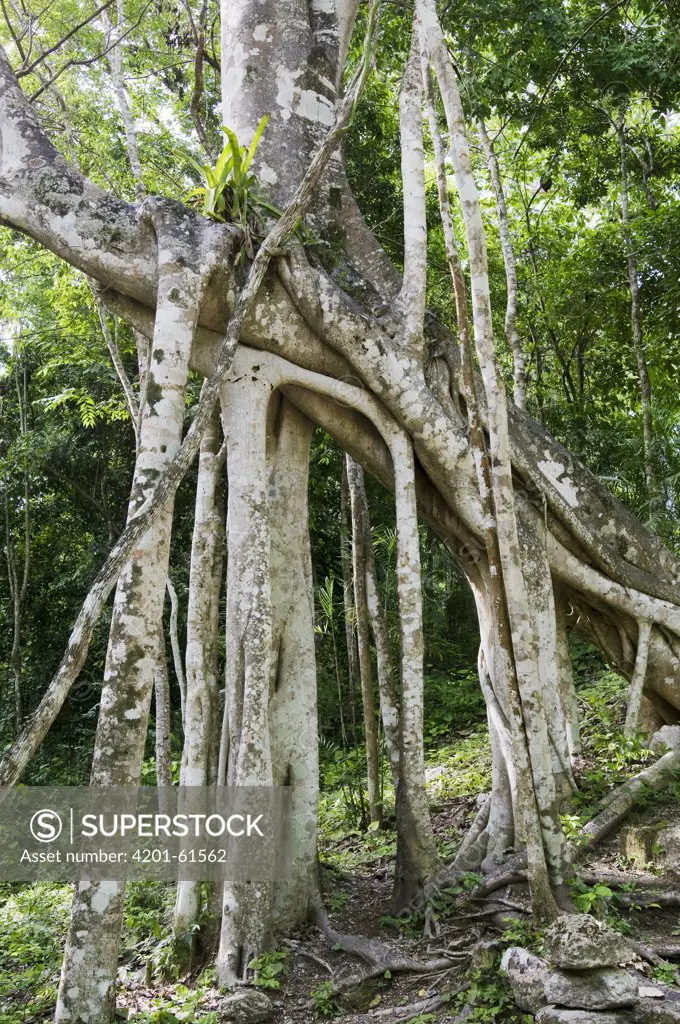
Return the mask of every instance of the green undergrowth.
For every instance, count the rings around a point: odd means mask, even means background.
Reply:
[[[219,1024],[223,1018],[218,1009],[209,1009],[206,1004],[214,995],[214,990],[206,990],[201,984],[192,983],[190,988],[180,983],[152,1000],[151,1005],[143,1010],[133,1010],[128,1014],[121,1014],[121,1020],[125,1020],[130,1024]]]
[[[36,1021],[49,1014],[55,1003],[63,943],[67,928],[72,888],[69,884],[39,883],[29,885],[0,883],[0,1024],[19,1024]]]
[[[0,884],[0,1024],[27,1024],[50,1018],[55,1004],[64,942],[67,932],[72,893],[72,885],[65,883],[38,882],[33,884],[7,883]],[[172,886],[157,882],[131,882],[127,886],[122,941],[122,962],[129,967],[142,967],[146,959],[157,955],[162,946],[159,942],[162,932],[166,931],[174,895]]]
[[[484,703],[475,672],[468,667],[447,674],[431,670],[425,679],[425,715],[426,785],[429,799],[435,806],[447,801],[472,797],[489,789],[491,781],[491,763]],[[382,862],[393,859],[396,851],[396,836],[394,830],[394,793],[388,761],[383,752],[381,779],[382,784],[383,828],[379,830],[369,824],[366,784],[366,754],[363,745],[345,751],[338,743],[321,742],[321,794],[319,812],[321,858],[345,870],[369,870]],[[454,831],[438,839],[441,855],[448,856],[454,852],[461,835]]]
[[[596,814],[601,800],[612,790],[637,774],[658,758],[649,748],[647,738],[641,734],[629,738],[624,736],[623,729],[627,705],[629,683],[612,671],[588,672],[578,673],[579,663],[576,658],[577,684],[583,753],[577,773],[579,792],[574,796],[571,811],[561,817],[568,839],[578,844],[582,826]],[[650,809],[680,802],[680,778],[669,778],[669,786],[656,793],[642,791],[628,820],[633,822]]]
[[[466,827],[466,814],[448,816],[448,803],[455,809],[491,788],[491,761],[483,703],[471,671],[452,676],[427,676],[426,785],[435,813],[437,847],[442,858],[453,856]],[[40,883],[32,885],[0,885],[0,1024],[26,1024],[48,1019],[54,1005],[71,898],[71,885]],[[360,745],[347,749],[328,741],[321,746],[321,794],[319,812],[319,847],[323,864],[351,875],[391,868],[396,852],[393,790],[389,764],[383,752],[382,774],[383,828],[368,825],[365,749]],[[158,986],[158,997],[142,1011],[130,1006],[130,1024],[172,1024],[197,1021],[213,1024],[214,976],[207,970],[186,990],[172,971],[173,953],[170,924],[174,893],[172,885],[157,883],[129,883],[126,898],[121,961],[124,975]],[[563,821],[568,837],[575,842],[604,795],[655,759],[641,736],[625,740],[623,733],[628,684],[599,666],[587,649],[575,662],[584,751],[577,770],[579,791]],[[471,1021],[523,1022],[497,969],[502,948],[515,943],[541,951],[541,935],[520,922],[505,932],[499,945],[468,970],[466,993],[451,998],[453,1012],[463,997],[473,1006]],[[603,919],[625,934],[635,933],[637,912],[623,904],[636,892],[630,887],[615,891],[603,884],[589,885],[576,880],[570,893],[578,910]],[[289,953],[273,950],[253,964],[257,985],[266,989],[284,988],[290,967]],[[680,798],[680,780],[675,780],[660,794],[642,794],[633,817],[650,817]],[[398,918],[382,917],[381,929],[385,935],[417,939],[422,935],[423,921],[419,915]],[[352,882],[331,879],[324,898],[331,913],[342,913],[354,900]],[[439,893],[436,915],[445,923],[460,895],[461,890]],[[319,1017],[334,1014],[332,997],[320,986],[313,1000]],[[675,967],[660,965],[658,980],[674,980]],[[460,888],[476,885],[477,878],[471,875]]]
[[[332,762],[324,767],[323,774],[325,783],[321,796],[319,811],[319,840],[321,856],[344,870],[365,870],[394,857],[396,850],[396,835],[394,831],[394,794],[387,761],[383,761],[383,829],[378,829],[368,824],[367,799],[365,788],[365,756],[362,751],[347,753],[336,751]],[[491,759],[486,729],[480,728],[455,742],[432,748],[426,752],[426,785],[429,798],[436,805],[449,800],[469,798],[489,789],[491,780]],[[443,840],[447,847],[441,851],[450,856],[455,839],[447,835]]]

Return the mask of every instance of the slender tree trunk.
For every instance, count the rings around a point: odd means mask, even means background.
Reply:
[[[510,230],[504,190],[497,157],[483,121],[480,117],[477,122],[479,135],[492,183],[495,198],[502,252],[506,277],[507,297],[505,320],[505,336],[513,356],[514,376],[514,402],[520,408],[526,408],[526,376],[524,354],[516,323],[517,319],[518,285],[515,259]]]
[[[647,362],[642,326],[639,291],[637,257],[632,232],[629,205],[628,169],[625,112],[617,125],[620,153],[621,181],[621,208],[623,232],[627,263],[631,306],[631,325],[633,349],[638,369],[638,380],[641,400],[643,433],[643,453],[646,489],[650,510],[657,491],[654,466],[654,439],[652,401],[652,391]]]
[[[8,574],[9,592],[12,604],[12,644],[9,661],[13,678],[13,697],[16,734],[20,735],[23,723],[22,666],[21,635],[23,612],[28,588],[31,558],[31,517],[29,476],[26,452],[23,456],[23,555],[20,568],[17,564],[17,555],[11,532],[11,522],[8,489],[5,490],[5,549]],[[25,364],[20,375],[18,361],[14,369],[14,374],[19,416],[19,434],[24,441],[28,432],[27,408],[28,404],[28,376]]]
[[[449,201],[444,158],[430,82],[429,60],[424,53],[424,68],[431,133],[434,141],[440,209],[455,300],[463,383],[475,468],[486,528],[483,536],[489,572],[482,572],[483,555],[474,548],[465,547],[465,567],[475,595],[482,639],[480,654],[479,675],[487,706],[492,746],[493,787],[484,827],[471,843],[463,843],[460,856],[463,870],[476,870],[481,866],[488,868],[500,861],[514,842],[526,841],[530,850],[530,862],[535,865],[534,890],[549,891],[528,751],[524,728],[506,599],[502,583],[502,567],[494,513],[490,463],[480,416],[467,313],[467,291],[454,233]],[[440,74],[445,81],[449,71],[438,47],[437,23],[431,22],[432,45],[440,55]],[[421,37],[423,49],[427,51],[427,36],[423,30]],[[459,870],[458,856],[453,870]]]
[[[395,302],[403,317],[403,346],[417,352],[422,349],[423,327],[426,297],[427,239],[422,113],[421,109],[423,88],[420,60],[418,33],[414,23],[410,54],[403,74],[399,97],[401,156],[401,167],[403,187],[404,235],[404,269],[402,286]]]
[[[170,691],[165,646],[164,630],[161,622],[158,628],[156,661],[154,673],[155,719],[155,749],[157,785],[161,787],[172,787],[171,726],[171,714]]]
[[[209,785],[214,775],[215,751],[219,736],[219,691],[217,673],[217,645],[219,626],[219,602],[224,562],[225,530],[220,483],[221,469],[219,419],[215,414],[201,442],[192,543],[187,616],[186,671],[186,707],[184,719],[184,743],[180,776],[180,786],[200,787]],[[178,882],[172,930],[177,937],[190,935],[199,918],[201,885],[198,881],[185,880]]]
[[[357,624],[355,618],[352,569],[352,542],[350,532],[350,504],[348,487],[346,462],[343,461],[341,484],[340,525],[340,544],[343,590],[344,622],[348,664],[348,676],[350,699],[353,708],[354,706],[356,689],[360,678],[359,661],[357,642]]]
[[[624,729],[624,735],[629,738],[634,737],[639,726],[640,708],[646,676],[652,627],[652,623],[647,620],[639,620],[638,625],[638,634],[637,649],[634,669],[630,685],[629,698]]]
[[[133,116],[131,112],[125,82],[121,41],[125,28],[124,0],[117,0],[116,7],[117,14],[115,28],[111,23],[107,9],[102,12],[102,20],[112,38],[108,56],[117,102],[125,130],[127,148],[130,166],[135,182],[136,197],[138,201],[145,199],[146,192],[142,177],[141,162],[139,156],[137,134]]]
[[[158,648],[158,627],[162,613],[168,565],[172,507],[170,502],[139,543],[119,580],[115,597],[90,784],[97,786],[137,785],[142,763]],[[152,492],[160,472],[169,464],[180,447],[185,409],[184,397],[193,335],[206,276],[190,268],[200,265],[195,248],[197,240],[177,231],[176,221],[165,218],[162,205],[154,218],[159,254],[159,283],[149,395],[143,418],[127,520],[131,520]],[[109,1024],[114,1014],[119,935],[122,917],[124,890],[122,882],[79,882],[76,887],[56,1010],[56,1021],[84,1024]]]
[[[424,642],[422,620],[422,597],[420,571],[420,555],[414,470],[414,457],[410,440],[400,436],[392,439],[391,447],[395,478],[395,498],[397,514],[397,578],[400,624],[401,664],[400,759],[399,782],[396,796],[397,854],[392,904],[395,909],[400,909],[421,893],[435,870],[437,858],[426,796],[423,735],[424,675]]]
[[[187,692],[187,684],[179,637],[179,599],[173,583],[169,575],[165,583],[171,606],[170,617],[170,636],[174,670],[178,685],[180,694],[182,723],[186,714]]]
[[[567,727],[567,739],[570,758],[573,762],[574,758],[580,755],[582,748],[579,720],[578,702],[576,693],[564,610],[560,601],[556,599],[555,604],[555,618],[557,638],[558,679],[559,697]]]
[[[372,634],[376,651],[376,661],[381,711],[385,740],[395,791],[399,775],[399,712],[393,674],[393,664],[386,615],[381,601],[373,548],[368,506],[364,486],[356,495],[363,529],[364,554],[366,566],[366,594]]]
[[[496,588],[502,580],[502,592],[497,593],[497,622],[503,638],[506,606],[510,643],[507,680],[516,676],[521,708],[506,706],[514,721],[517,753],[526,741],[532,768],[534,794],[527,791],[523,812],[533,904],[537,914],[550,919],[557,913],[549,879],[546,858],[556,885],[562,882],[563,839],[550,764],[549,736],[541,687],[538,637],[530,616],[531,596],[521,557],[511,471],[508,418],[505,392],[496,362],[488,280],[486,242],[478,194],[473,175],[462,107],[455,74],[432,0],[419,0],[417,8],[422,44],[433,65],[440,86],[450,134],[451,152],[465,225],[470,266],[474,334],[486,401],[492,472],[490,481],[495,517],[495,538],[489,533],[489,555],[496,546],[500,565],[491,564],[491,583]],[[489,491],[488,470],[484,470],[483,441],[480,437],[478,467],[480,496]],[[471,357],[462,351],[463,360],[467,360],[468,410],[476,405]],[[540,820],[542,842],[536,840],[535,827]],[[514,686],[508,686],[508,697],[514,702]]]
[[[357,632],[367,764],[367,784],[370,822],[380,823],[382,818],[380,794],[380,762],[377,726],[374,703],[372,661],[370,642],[370,630],[367,591],[367,572],[365,550],[365,535],[364,524],[359,505],[364,484],[362,468],[346,455],[346,468],[352,511],[352,553]]]

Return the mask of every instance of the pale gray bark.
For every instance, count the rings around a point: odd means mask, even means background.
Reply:
[[[14,82],[5,57],[0,52],[0,108],[4,130],[13,144],[4,146],[0,175],[3,181],[0,203],[2,214],[20,229],[29,230],[42,242],[91,274],[94,266],[107,287],[107,302],[122,301],[130,315],[143,314],[135,302],[153,306],[156,273],[148,235],[140,231],[138,213],[132,208],[111,201],[64,164],[47,142]],[[620,504],[553,440],[532,421],[512,415],[513,457],[522,473],[545,499],[597,564],[626,584],[670,599],[679,576],[676,561],[657,539],[644,531]],[[429,470],[440,487],[439,472],[443,458],[438,431],[425,443],[420,434],[424,420],[436,421],[436,409],[424,404],[425,417],[410,416],[418,449],[426,448],[430,461]],[[298,359],[315,360],[310,369],[337,364],[329,350],[317,345],[297,317],[295,350]],[[201,320],[206,327],[221,330],[225,321],[227,289],[217,279],[206,300]],[[467,467],[453,463],[443,475],[460,486],[459,512],[468,528],[475,528],[465,484]],[[245,317],[244,330],[249,343],[276,345],[279,352],[287,351],[287,338],[272,338],[265,316],[257,327]],[[343,350],[355,373],[362,375],[367,359],[355,348]],[[398,414],[400,402],[390,387],[383,391],[383,400]],[[36,159],[29,187],[19,171],[30,157]],[[102,221],[116,225],[116,246],[101,229]],[[51,192],[40,188],[43,165],[49,167]],[[75,223],[66,211],[72,208],[76,194],[80,215]],[[299,350],[300,330],[306,331],[307,352]],[[53,195],[60,200],[47,207],[46,195]],[[97,209],[100,218],[94,224],[90,210]],[[450,442],[455,445],[456,428],[452,423]],[[30,135],[23,131],[23,125],[31,125]]]
[[[365,487],[359,490],[357,495],[363,527],[363,539],[366,574],[366,596],[371,629],[375,647],[380,704],[386,750],[390,764],[393,782],[396,788],[399,776],[399,713],[393,673],[393,664],[386,616],[379,588]]]
[[[140,775],[154,675],[159,658],[158,639],[168,567],[172,504],[167,504],[151,529],[142,537],[121,574],[115,596],[90,784],[98,786],[136,785]],[[151,375],[153,385],[143,417],[127,521],[132,521],[153,491],[158,477],[180,449],[184,418],[184,400],[190,350],[207,273],[187,268],[197,264],[196,239],[179,234],[163,204],[151,214],[158,241],[159,293],[154,335]],[[120,883],[77,883],[56,1009],[56,1021],[83,1024],[105,1024],[113,1015],[119,934],[121,925],[124,886]]]
[[[221,16],[222,48],[222,122],[234,130],[241,143],[249,144],[261,117],[270,118],[258,149],[255,166],[259,179],[279,204],[287,204],[307,171],[310,153],[314,151],[335,121],[336,76],[339,40],[337,18],[332,5],[315,4],[319,17],[324,16],[326,33],[325,46],[317,51],[314,77],[307,75],[314,38],[314,25],[309,15],[315,10],[304,0],[265,0],[259,3],[229,3],[223,0]],[[253,57],[257,57],[258,75],[251,74]]]
[[[570,757],[572,761],[582,752],[580,729],[578,703],[576,692],[564,610],[560,601],[556,597],[555,602],[555,621],[557,636],[557,662],[559,697],[567,729],[567,740]]]
[[[265,372],[248,376],[238,377],[223,387],[222,403],[224,432],[227,445],[228,491],[227,543],[228,549],[226,643],[227,651],[225,699],[228,703],[229,742],[228,785],[269,786],[273,781],[268,712],[272,654],[272,603],[270,565],[270,517],[267,498],[267,415],[272,386]],[[221,934],[216,966],[220,985],[231,985],[246,976],[248,963],[266,945],[271,929],[271,885],[226,882],[224,888]]]
[[[217,970],[221,983],[231,983],[247,974],[247,964],[264,946],[272,929],[290,929],[306,923],[317,892],[316,847],[318,780],[316,685],[310,550],[308,533],[307,478],[312,425],[284,397],[272,396],[280,382],[281,364],[243,350],[235,368],[234,380],[224,388],[223,405],[229,476],[226,698],[228,702],[229,746],[228,782],[238,785],[286,784],[292,786],[292,879],[282,885],[226,883]],[[275,416],[271,403],[280,403]]]
[[[414,22],[410,54],[403,74],[399,97],[401,156],[401,169],[403,186],[404,234],[404,268],[402,285],[396,303],[403,317],[404,344],[421,349],[426,299],[427,245],[423,133],[422,124],[422,81],[418,32]]]
[[[136,126],[130,108],[129,100],[125,84],[123,61],[122,38],[125,28],[124,0],[116,0],[116,26],[112,25],[107,9],[102,12],[102,20],[107,29],[111,40],[108,59],[111,70],[117,102],[124,126],[130,167],[135,181],[136,198],[140,201],[146,197],[146,190],[143,182],[141,162],[139,156]]]
[[[187,619],[186,664],[186,700],[183,718],[184,730],[180,785],[191,787],[207,786],[214,780],[219,734],[219,688],[217,674],[217,645],[219,626],[219,605],[225,549],[225,528],[220,487],[222,464],[220,453],[219,419],[214,416],[204,434],[200,448],[191,554]],[[173,921],[173,930],[176,937],[190,935],[200,913],[200,882],[184,880],[178,882]]]
[[[398,838],[394,890],[392,900],[393,907],[400,909],[421,892],[433,873],[437,860],[426,795],[423,735],[424,697],[424,642],[422,616],[421,570],[414,468],[414,455],[411,441],[400,433],[389,438],[393,462],[397,529],[397,586],[399,606],[401,659],[400,750],[399,784],[396,795],[397,834]]]
[[[583,832],[587,840],[587,848],[592,847],[606,837],[625,817],[639,798],[645,794],[654,793],[668,786],[676,776],[680,765],[680,750],[674,749],[669,751],[650,766],[639,773],[612,793],[603,810],[584,826]]]
[[[185,718],[187,698],[187,682],[179,638],[178,626],[179,612],[179,601],[176,589],[169,575],[165,583],[171,606],[170,617],[170,636],[173,659],[173,665],[180,693],[182,722]]]
[[[640,620],[638,624],[638,637],[634,671],[631,679],[627,710],[624,728],[624,735],[629,738],[634,737],[638,728],[641,701],[646,677],[652,627],[652,623],[646,620]]]
[[[348,372],[381,396],[374,409],[376,423],[387,413],[402,435],[411,437],[423,472],[419,496],[460,559],[463,543],[478,548],[489,526],[464,423],[456,417],[456,403],[444,409],[427,387],[419,363],[398,349],[403,323],[387,314],[379,323],[344,296],[319,269],[305,268],[302,260],[282,260],[278,271],[287,295],[272,274],[264,283],[264,271],[273,248],[278,254],[285,229],[270,239],[232,318],[215,379],[211,383],[213,403],[238,337],[290,357],[307,369],[347,379]],[[510,408],[503,466],[512,458],[516,470],[544,501],[545,545],[550,572],[593,602],[629,617],[654,619],[677,637],[677,562],[631,520],[594,480],[541,430]],[[130,207],[110,201],[57,159],[33,121],[0,53],[0,110],[4,144],[0,157],[0,215],[101,279],[109,302],[119,300],[143,319],[155,302],[157,272],[152,234]],[[275,113],[271,138],[282,140],[305,165],[309,155],[293,125],[304,119],[310,97],[295,79]],[[358,443],[358,457],[374,460],[383,472],[385,445],[360,419],[340,410],[334,421],[341,437]],[[498,623],[489,632],[490,679],[497,689],[498,721],[511,716],[504,687],[509,688],[508,648],[497,643]],[[225,326],[227,289],[222,276],[208,294],[202,314],[204,327],[219,331]],[[654,671],[654,685],[673,691],[673,678],[680,679],[669,652],[668,634],[656,631],[650,644],[650,665],[672,664],[671,683],[660,683],[661,672]],[[321,1],[306,13],[294,6],[312,30],[282,41],[282,52],[303,53],[298,40],[317,39],[324,27]],[[266,60],[276,47],[275,30],[262,51],[267,89],[281,70],[297,74],[298,64]],[[234,17],[240,18],[235,44],[256,42],[245,3]],[[283,193],[296,184],[294,162],[276,157]],[[243,131],[252,130],[259,119],[255,94],[244,99]],[[419,686],[417,657],[408,669],[407,690],[417,697]],[[195,352],[195,359],[211,365],[216,346],[208,339],[205,354]],[[327,393],[341,399],[344,388],[326,378]],[[308,386],[291,371],[287,385],[292,389]],[[416,700],[406,716],[418,734]],[[478,318],[489,313],[478,308],[489,298],[482,291],[476,294]],[[543,735],[537,739],[542,759],[550,749]],[[337,146],[338,134],[329,138],[326,156]],[[494,724],[500,751],[503,747],[503,729]],[[415,485],[412,473],[407,484],[414,490],[410,508],[415,509]],[[417,757],[411,764],[419,793]],[[333,420],[334,411],[318,411],[318,416]],[[232,102],[241,103],[239,89],[232,89]],[[68,672],[73,671],[74,648],[70,648]],[[307,409],[319,409],[308,399],[300,399]],[[340,32],[335,18],[335,40],[340,48]],[[414,593],[406,592],[407,601],[415,608]],[[543,624],[533,621],[530,627],[538,633]],[[418,539],[412,514],[410,534]],[[247,90],[245,79],[238,84],[242,95]],[[82,654],[82,631],[75,639]],[[480,430],[486,414],[481,402]],[[492,419],[496,412],[493,401],[488,408]],[[298,204],[288,228],[301,211]],[[338,81],[336,67],[328,81]],[[24,175],[31,159],[31,179]],[[293,8],[282,4],[283,16]],[[454,380],[455,391],[466,390]],[[236,234],[225,227],[224,237]]]
[[[370,821],[380,823],[382,818],[380,791],[380,762],[377,726],[373,690],[373,678],[368,599],[367,592],[367,571],[365,547],[366,528],[362,514],[363,510],[362,496],[364,487],[363,469],[347,455],[345,460],[352,514],[352,557],[357,633],[367,766],[367,789]]]
[[[350,404],[375,424],[389,447],[393,467],[397,520],[397,561],[400,625],[402,641],[402,674],[400,752],[400,781],[397,810],[399,872],[395,885],[395,903],[401,902],[407,892],[412,895],[421,889],[436,865],[436,856],[425,791],[423,737],[423,665],[422,598],[420,582],[420,561],[413,453],[409,441],[371,394],[351,385],[344,385],[343,394]],[[328,396],[337,396],[337,382],[269,355],[256,357],[258,374],[275,373],[278,385],[299,385]],[[237,722],[232,729],[232,745],[241,720],[240,708],[236,707]],[[233,713],[230,705],[229,718]]]
[[[495,199],[502,253],[506,277],[507,298],[505,320],[505,329],[506,339],[512,353],[514,372],[514,401],[518,408],[524,409],[526,405],[526,378],[524,354],[520,337],[517,328],[517,312],[518,294],[517,273],[504,189],[497,157],[483,121],[480,117],[477,122],[480,140],[491,178]]]
[[[140,407],[122,360],[118,344],[118,319],[114,317],[114,326],[112,331],[108,321],[107,310],[92,283],[91,288],[103,335],[114,367],[124,392],[134,433],[136,450],[140,446]]]
[[[198,451],[202,434],[209,421],[230,368],[243,324],[251,313],[271,260],[288,238],[314,197],[316,187],[349,121],[373,58],[371,46],[339,106],[334,125],[315,154],[291,202],[262,243],[254,259],[247,282],[239,294],[214,364],[214,371],[203,390],[194,421],[179,451],[157,483],[145,506],[126,527],[99,574],[80,612],[60,666],[31,722],[5,759],[0,770],[0,785],[10,785],[16,781],[52,723],[84,661],[96,622],[121,568],[144,533],[163,513]],[[2,128],[10,127],[13,145],[19,139],[19,152],[23,154],[24,132],[30,140],[36,130],[41,143],[44,138],[26,107],[25,99],[16,86],[3,50],[0,46],[0,83],[10,87],[0,94],[0,116],[7,115]],[[207,278],[218,262],[223,263],[234,237],[229,231],[201,220],[195,221],[184,207],[174,207],[178,219],[205,233],[199,262],[202,280]],[[60,253],[74,245],[70,221],[67,228],[56,215],[50,218],[50,230],[46,234]],[[64,190],[79,189],[80,179],[73,183],[74,174],[44,141],[55,164],[62,172]],[[17,226],[23,226],[23,214],[32,220],[20,205]],[[161,201],[155,200],[149,209],[168,210]],[[95,264],[86,260],[82,267],[92,268]],[[117,266],[109,268],[115,274],[121,269]],[[0,162],[7,151],[0,150]]]
[[[478,192],[473,176],[464,116],[456,78],[433,3],[429,0],[419,0],[417,11],[421,39],[435,71],[441,92],[449,130],[451,152],[466,233],[470,270],[474,336],[486,401],[487,425],[490,439],[491,483],[497,542],[503,577],[504,599],[507,609],[513,658],[522,709],[523,725],[530,756],[536,804],[525,803],[523,809],[530,877],[535,911],[549,918],[557,913],[546,872],[547,863],[556,884],[562,883],[564,840],[559,819],[554,781],[550,768],[550,748],[539,662],[539,638],[530,614],[532,606],[528,575],[522,563],[512,479],[509,428],[505,391],[497,365],[493,334],[487,263],[486,241]],[[532,816],[540,821],[543,843],[531,842],[530,821]],[[484,476],[479,479],[480,495],[488,484]]]
[[[317,704],[312,569],[308,519],[309,455],[313,424],[284,396],[275,396],[280,403],[270,451],[271,466],[269,480],[273,622],[273,651],[269,711],[269,724],[274,784],[291,786],[292,805],[291,810],[292,871],[290,880],[276,885],[272,908],[272,924],[277,933],[294,930],[308,923],[318,891],[317,866],[317,842],[319,783]]]
[[[343,592],[344,629],[346,642],[350,699],[353,703],[360,677],[359,656],[357,645],[357,628],[353,588],[351,517],[346,461],[343,462],[340,491],[340,546]],[[342,716],[342,703],[339,708]]]

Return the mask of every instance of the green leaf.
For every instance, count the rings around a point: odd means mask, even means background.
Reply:
[[[242,163],[241,148],[234,132],[225,126],[223,126],[223,130],[228,137],[231,148],[231,153],[233,161],[233,168],[235,176],[241,175],[242,167]]]
[[[269,119],[266,114],[259,123],[252,141],[248,149],[245,157],[243,161],[243,172],[247,171],[251,164],[264,129]]]

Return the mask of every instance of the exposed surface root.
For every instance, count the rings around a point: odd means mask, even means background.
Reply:
[[[614,872],[603,870],[579,870],[578,875],[582,881],[589,885],[601,883],[613,888],[632,885],[638,888],[659,889],[661,881],[658,877],[650,874],[638,874],[622,872]],[[657,897],[652,897],[656,901]],[[634,902],[638,902],[637,897]]]
[[[401,971],[408,971],[418,973],[426,973],[446,969],[452,966],[452,959],[446,958],[424,961],[398,955],[393,949],[381,941],[363,936],[339,933],[332,928],[325,910],[317,909],[316,920],[327,941],[332,947],[357,956],[379,972],[389,971],[393,973]]]
[[[675,749],[668,752],[647,768],[639,773],[608,796],[606,805],[603,810],[584,826],[583,832],[588,840],[579,848],[581,852],[586,852],[611,833],[630,811],[643,793],[657,792],[669,785],[680,768],[680,750]]]

